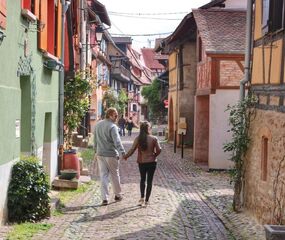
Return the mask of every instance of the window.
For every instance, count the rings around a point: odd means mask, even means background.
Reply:
[[[39,19],[39,14],[40,0],[22,0],[22,9],[26,9],[30,11],[32,13]]]
[[[262,138],[261,149],[261,179],[262,181],[266,181],[267,179],[268,156],[268,138],[263,136]]]
[[[5,29],[6,29],[6,0],[0,0],[0,28]]]
[[[202,60],[202,42],[201,37],[199,37],[198,52],[198,61],[201,62]]]
[[[62,7],[60,1],[60,0],[48,0],[44,1],[40,1],[39,8],[39,14],[40,26],[39,36],[38,47],[42,50],[47,52],[55,56],[60,57],[61,49],[61,11]],[[39,2],[38,0],[34,0],[35,2]]]
[[[137,105],[135,104],[132,105],[132,110],[133,112],[137,112]]]
[[[282,19],[284,18],[283,13],[283,1],[281,0],[263,0],[262,3],[262,32],[265,34],[269,32],[274,32],[282,28],[284,20]]]

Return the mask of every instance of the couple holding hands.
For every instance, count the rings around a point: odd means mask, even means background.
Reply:
[[[148,205],[152,187],[152,182],[157,162],[157,156],[161,153],[161,148],[158,139],[151,135],[151,125],[147,122],[140,123],[140,131],[138,137],[136,137],[130,150],[126,153],[121,141],[118,129],[116,122],[119,114],[115,108],[109,108],[106,112],[106,118],[98,122],[95,127],[94,134],[94,148],[96,152],[100,176],[101,186],[102,205],[108,205],[109,197],[109,176],[115,196],[115,201],[122,201],[119,168],[119,156],[121,153],[122,159],[127,160],[135,151],[137,148],[138,152],[137,161],[140,174],[140,191],[141,197],[139,200],[139,205]]]

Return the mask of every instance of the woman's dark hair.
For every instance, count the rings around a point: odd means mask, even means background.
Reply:
[[[142,122],[140,125],[140,132],[138,138],[138,144],[141,149],[141,150],[145,151],[147,148],[147,135],[149,134],[148,129],[150,126],[151,125],[147,122]]]

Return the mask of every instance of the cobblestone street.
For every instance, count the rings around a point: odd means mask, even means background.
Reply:
[[[137,205],[139,198],[139,174],[136,162],[136,153],[126,162],[121,160],[121,178],[123,193],[123,200],[119,202],[112,201],[108,206],[100,206],[101,201],[98,181],[92,191],[84,194],[64,208],[64,215],[51,217],[48,222],[56,225],[46,233],[37,235],[33,239],[203,239],[207,240],[240,239],[260,240],[264,239],[263,227],[244,214],[236,214],[231,211],[231,201],[233,193],[228,177],[225,173],[208,173],[197,168],[190,160],[191,152],[187,149],[184,160],[180,158],[180,148],[175,155],[171,144],[163,143],[154,180],[154,185],[149,206],[141,207]],[[132,141],[125,136],[123,143],[128,149]]]

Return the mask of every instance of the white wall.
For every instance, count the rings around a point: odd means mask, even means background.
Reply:
[[[231,133],[227,132],[230,128],[228,120],[229,112],[224,112],[228,104],[233,105],[237,103],[239,99],[239,90],[216,90],[216,94],[210,95],[210,106],[209,129],[209,169],[228,169],[233,166],[233,162],[229,161],[230,155],[229,153],[224,153],[223,148],[225,143],[231,140]]]
[[[0,184],[1,182],[0,191],[0,226],[4,224],[7,219],[7,193],[10,179],[11,175],[11,170],[14,163],[14,162],[18,160],[17,158],[16,160],[15,160],[3,165],[0,165]]]
[[[38,151],[38,156],[41,160],[44,166],[45,170],[45,172],[49,175],[50,185],[54,179],[58,174],[57,173],[58,165],[58,161],[57,150],[58,142],[57,140],[51,143],[46,143],[44,144],[44,148],[46,148],[46,154],[47,155],[43,156],[43,147],[39,148]]]
[[[242,9],[246,9],[247,5],[247,0],[227,0],[225,3],[225,7],[228,8],[235,8]]]

